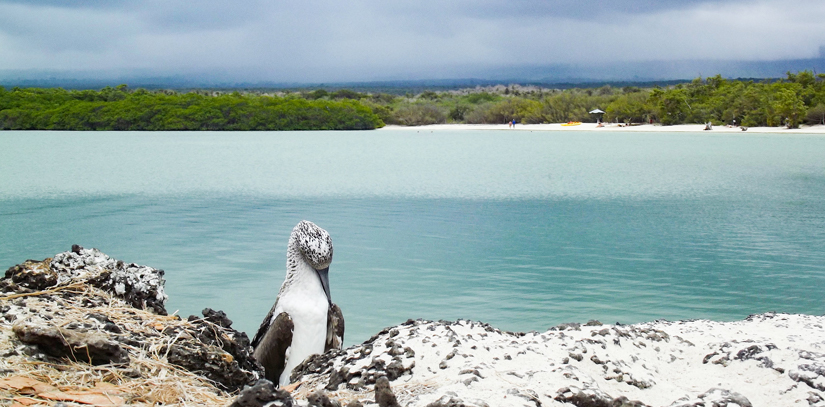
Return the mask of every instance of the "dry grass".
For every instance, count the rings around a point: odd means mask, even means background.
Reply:
[[[131,307],[123,301],[101,290],[85,284],[72,285],[30,294],[0,297],[0,305],[12,305],[19,314],[14,324],[25,322],[44,322],[47,315],[53,318],[46,323],[62,328],[70,324],[89,322],[87,315],[92,313],[105,315],[123,331],[139,340],[140,346],[121,345],[129,353],[130,363],[126,366],[110,365],[94,366],[79,360],[65,360],[58,363],[41,361],[14,349],[23,347],[12,332],[12,324],[0,318],[0,356],[0,371],[6,372],[4,379],[19,377],[32,379],[54,387],[63,392],[95,393],[118,397],[129,405],[228,405],[235,397],[222,391],[208,380],[169,363],[162,351],[186,334],[183,329],[173,330],[184,334],[166,335],[162,333],[173,329],[191,327],[190,323],[175,316],[163,316]],[[32,401],[53,404],[31,390],[10,388],[0,388],[0,403],[9,403],[16,398],[18,403]]]

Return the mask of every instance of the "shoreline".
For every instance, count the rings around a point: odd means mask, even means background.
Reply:
[[[746,132],[737,127],[715,126],[709,131],[704,130],[704,124],[686,124],[667,126],[656,124],[646,124],[627,126],[620,126],[616,124],[607,124],[603,127],[597,128],[595,123],[584,123],[574,126],[564,126],[560,123],[544,124],[523,124],[519,123],[512,129],[506,124],[456,124],[439,124],[415,126],[388,125],[375,131],[400,130],[406,131],[439,130],[500,130],[519,131],[582,131],[605,132],[658,132],[667,133],[690,132],[699,132],[711,134],[728,133],[747,135],[755,133],[762,134],[809,134],[818,135],[825,134],[825,125],[818,125],[810,126],[804,125],[797,129],[788,129],[784,127],[749,127]]]

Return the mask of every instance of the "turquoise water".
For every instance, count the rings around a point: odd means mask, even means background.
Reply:
[[[28,258],[43,259],[77,244],[98,248],[113,257],[167,270],[168,309],[187,316],[207,307],[225,310],[238,328],[252,334],[274,301],[284,274],[286,245],[290,229],[301,219],[313,220],[331,233],[336,250],[330,274],[333,299],[342,307],[347,321],[347,344],[360,342],[384,327],[412,318],[482,320],[507,330],[542,330],[562,322],[596,320],[627,323],[658,319],[709,318],[726,321],[769,310],[825,314],[825,137],[813,135],[744,135],[491,131],[437,131],[430,133],[385,130],[366,132],[146,133],[0,132],[0,268],[5,269]]]

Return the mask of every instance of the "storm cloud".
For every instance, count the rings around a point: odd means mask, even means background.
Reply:
[[[767,60],[817,57],[825,39],[825,3],[820,0],[706,1],[638,1],[514,0],[400,1],[356,0],[348,2],[315,1],[247,1],[233,2],[206,0],[192,2],[144,1],[5,1],[0,6],[0,70],[51,70],[117,72],[146,72],[154,74],[205,74],[242,80],[303,81],[367,80],[460,77],[483,67],[704,59],[717,60]]]

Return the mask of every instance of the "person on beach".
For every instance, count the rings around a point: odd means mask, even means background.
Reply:
[[[516,120],[514,119],[512,119],[511,124],[512,128],[515,128],[516,122]]]

